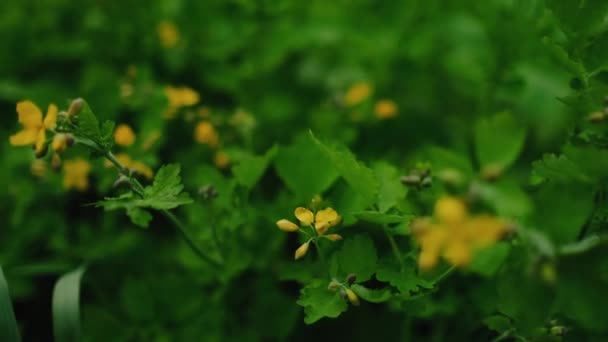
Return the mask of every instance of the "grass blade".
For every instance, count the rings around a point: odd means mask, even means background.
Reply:
[[[8,286],[1,267],[0,268],[0,341],[12,342],[16,342],[20,341],[18,328],[8,290]]]
[[[52,304],[53,318],[53,329],[56,342],[74,342],[80,340],[80,314],[79,310],[80,284],[82,276],[86,269],[83,265],[73,271],[65,274],[58,280],[54,287]]]

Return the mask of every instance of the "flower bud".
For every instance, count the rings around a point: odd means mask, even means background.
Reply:
[[[413,175],[402,176],[400,179],[401,183],[404,185],[411,186],[416,186],[420,184],[421,178],[420,176],[416,174],[411,174]]]
[[[68,139],[67,134],[63,133],[57,133],[53,138],[51,145],[53,151],[57,153],[59,153],[63,152],[68,145],[67,140],[68,142]]]
[[[332,280],[328,285],[328,290],[333,291],[335,291],[340,288],[340,284],[337,280],[333,279]]]
[[[58,171],[60,170],[61,164],[61,159],[59,155],[60,154],[54,153],[52,157],[51,165],[53,169],[53,170]]]
[[[504,169],[500,166],[495,164],[490,164],[483,167],[483,168],[481,172],[481,176],[484,180],[489,181],[494,181],[498,179],[502,174]]]
[[[85,103],[83,99],[82,98],[78,98],[74,100],[73,100],[70,105],[68,111],[68,118],[70,119],[79,114],[83,107]]]
[[[34,145],[35,155],[36,158],[42,158],[45,156],[46,156],[48,149],[48,145],[45,141],[45,143],[39,146]]]
[[[324,237],[331,241],[338,241],[343,239],[343,237],[341,235],[337,234],[327,234],[329,235],[325,235]]]
[[[594,112],[588,115],[587,120],[592,123],[597,123],[601,122],[605,120],[607,115],[603,112],[597,111],[598,112]]]
[[[432,186],[432,177],[426,175],[420,184],[423,188],[427,188]]]
[[[285,219],[282,219],[278,221],[277,220],[276,224],[279,229],[286,232],[294,232],[299,230],[299,226],[294,223],[290,221]]]
[[[355,292],[350,289],[346,289],[345,292],[348,299],[352,305],[359,306],[360,304],[359,298],[358,297],[355,293]]]
[[[296,260],[300,259],[305,256],[309,248],[310,242],[310,240],[303,244],[295,251],[294,258]]]
[[[549,331],[550,335],[555,336],[563,336],[567,332],[567,328],[563,326],[554,326],[549,329]]]
[[[347,285],[352,285],[356,280],[356,275],[351,273],[352,274],[349,274],[346,278],[346,282],[349,284]]]
[[[219,194],[214,186],[210,184],[206,185],[205,185],[199,189],[198,193],[204,200],[208,200],[216,198]]]

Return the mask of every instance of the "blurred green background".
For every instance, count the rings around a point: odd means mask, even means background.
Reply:
[[[466,304],[481,295],[464,290],[468,278],[415,308],[386,305],[367,305],[336,320],[323,320],[312,326],[305,325],[296,300],[302,276],[290,260],[295,242],[276,232],[274,222],[314,195],[284,185],[281,165],[270,166],[258,184],[247,189],[237,186],[227,164],[247,163],[251,155],[261,155],[276,144],[293,148],[278,155],[302,154],[307,149],[296,143],[309,133],[348,145],[362,161],[388,161],[403,171],[418,159],[421,148],[439,146],[470,155],[474,121],[479,117],[507,111],[528,130],[524,152],[511,174],[515,183],[527,180],[530,162],[560,148],[574,119],[589,108],[589,101],[577,111],[570,110],[558,99],[571,95],[579,81],[552,49],[554,43],[567,41],[557,18],[541,1],[506,0],[310,1],[282,0],[195,1],[81,0],[3,0],[0,6],[0,105],[2,114],[0,183],[5,191],[0,194],[0,260],[7,277],[24,340],[39,341],[51,339],[51,295],[54,282],[62,274],[86,262],[89,266],[83,281],[83,335],[85,340],[180,341],[306,340],[313,338],[356,341],[421,339],[448,340],[489,340],[495,334],[480,324],[481,305]],[[156,217],[147,231],[133,226],[123,213],[106,213],[90,204],[113,192],[114,172],[94,160],[85,191],[63,188],[65,170],[53,171],[50,155],[44,164],[35,164],[32,152],[10,146],[7,137],[18,130],[15,102],[29,98],[44,111],[50,102],[66,109],[69,99],[84,97],[98,117],[130,125],[137,138],[135,144],[117,149],[154,170],[165,162],[181,162],[185,187],[193,194],[209,183],[221,194],[211,205],[203,200],[178,212],[196,231],[202,244],[213,250],[208,225],[217,225],[224,235],[227,264],[217,272],[200,263],[163,217]],[[165,116],[172,106],[168,86],[197,93],[201,99],[175,109],[172,119]],[[87,158],[83,150],[72,149],[62,159]],[[311,164],[301,175],[308,178],[326,166]],[[604,61],[585,57],[586,66],[600,66]],[[338,184],[330,196],[346,196]],[[211,122],[214,134],[201,127],[200,122]]]

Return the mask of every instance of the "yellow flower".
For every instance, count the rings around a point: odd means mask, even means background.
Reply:
[[[200,97],[198,92],[188,87],[180,87],[166,86],[164,91],[169,103],[168,105],[168,109],[165,111],[164,116],[169,119],[175,117],[177,110],[183,107],[192,106],[200,102]]]
[[[374,109],[375,116],[381,120],[393,118],[397,115],[397,106],[393,100],[383,99],[376,102]]]
[[[17,103],[17,110],[19,121],[23,127],[23,130],[11,136],[9,140],[10,144],[14,146],[22,146],[33,145],[35,149],[36,155],[42,155],[46,150],[46,130],[55,128],[58,110],[54,104],[50,104],[47,110],[46,116],[43,118],[41,110],[31,101],[22,101]]]
[[[136,136],[132,129],[129,125],[125,124],[119,124],[116,128],[114,132],[114,139],[117,144],[123,146],[128,146],[133,145],[136,139]]]
[[[167,48],[167,49],[175,47],[178,43],[180,39],[180,33],[178,29],[175,24],[169,21],[161,21],[157,27],[157,31],[160,42],[163,48]]]
[[[346,289],[345,292],[347,297],[351,304],[355,306],[359,306],[360,305],[360,301],[358,297],[355,293],[355,292],[350,289]]]
[[[210,122],[206,121],[202,121],[197,124],[195,128],[194,137],[195,141],[201,144],[205,144],[211,147],[216,147],[219,142],[219,137],[217,132],[214,127]]]
[[[363,82],[359,82],[352,85],[347,91],[344,97],[344,102],[347,106],[351,107],[356,105],[366,100],[370,96],[372,92],[372,88],[369,83]]]
[[[124,153],[120,153],[115,156],[116,158],[122,165],[128,169],[133,170],[138,173],[142,175],[148,179],[152,179],[154,176],[154,171],[149,167],[140,161],[134,160],[128,155]],[[105,159],[104,164],[105,167],[110,168],[114,165],[109,161]]]
[[[57,133],[53,138],[51,145],[53,151],[57,153],[61,153],[62,152],[67,148],[70,143],[70,139],[74,139],[70,135],[63,133]]]
[[[230,159],[228,155],[224,152],[220,150],[215,153],[214,158],[214,164],[220,169],[224,169],[229,166],[230,162]]]
[[[434,215],[435,222],[429,218],[422,218],[415,220],[412,224],[412,235],[420,246],[421,252],[418,261],[419,267],[424,270],[430,269],[437,265],[441,256],[453,266],[462,267],[467,265],[471,262],[475,250],[491,246],[501,239],[509,229],[507,223],[499,218],[487,215],[470,216],[464,202],[459,198],[447,196],[439,199],[435,204]]]
[[[43,160],[39,159],[35,159],[32,163],[30,167],[31,172],[34,176],[39,177],[43,177],[47,171],[47,163]]]
[[[88,176],[91,169],[89,162],[83,159],[65,160],[63,167],[64,172],[63,185],[65,189],[75,189],[79,191],[84,191],[88,188],[89,184]]]

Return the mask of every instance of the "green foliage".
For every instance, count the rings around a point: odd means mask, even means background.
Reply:
[[[319,280],[308,285],[301,290],[300,297],[297,302],[300,306],[304,307],[305,316],[304,320],[306,324],[311,324],[325,317],[332,318],[338,317],[343,312],[347,310],[347,303],[338,293],[328,289],[326,283]]]
[[[9,294],[8,287],[2,268],[0,266],[0,336],[3,341],[12,342],[18,342],[21,340],[19,334],[17,323],[13,310],[13,308]]]
[[[523,147],[526,132],[524,128],[514,120],[513,116],[508,113],[500,113],[488,118],[482,118],[475,124],[475,143],[478,160],[483,168],[491,166],[503,169],[511,165],[519,155]]]

